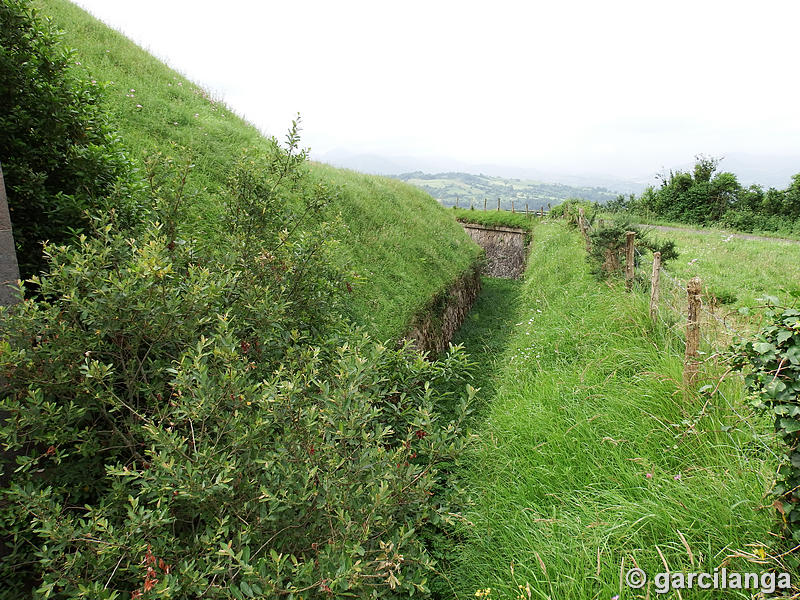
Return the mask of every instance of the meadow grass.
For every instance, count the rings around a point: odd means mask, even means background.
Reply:
[[[667,328],[649,322],[644,294],[627,294],[622,286],[600,283],[589,274],[580,237],[558,224],[545,222],[536,228],[529,265],[518,296],[518,318],[499,366],[497,387],[464,474],[476,505],[466,515],[447,577],[456,598],[473,598],[477,590],[491,589],[490,598],[600,599],[646,597],[647,589],[634,593],[622,583],[620,574],[637,565],[652,575],[667,570],[710,570],[727,563],[729,569],[762,570],[735,555],[769,543],[773,511],[762,506],[775,463],[769,422],[752,414],[745,404],[740,379],[725,379],[716,395],[685,394],[681,384],[683,343]],[[683,598],[725,597],[724,592],[683,591]]]
[[[703,280],[707,297],[716,297],[723,303],[733,308],[759,304],[759,299],[767,295],[777,297],[781,302],[790,303],[800,296],[800,244],[777,240],[753,240],[732,238],[729,233],[718,230],[707,230],[711,233],[699,233],[684,231],[666,231],[652,230],[651,235],[658,239],[675,240],[680,257],[664,266],[670,274],[683,282],[697,275]]]
[[[690,224],[683,222],[653,217],[643,217],[639,215],[629,215],[622,213],[624,215],[629,217],[633,222],[643,225],[649,225],[664,226],[685,229],[691,229],[713,233],[723,233],[726,235],[733,233],[745,235],[754,235],[778,239],[787,239],[800,240],[800,235],[788,232],[756,230],[752,231],[739,231],[732,229],[726,229],[713,225],[708,225]],[[620,213],[613,213],[601,211],[596,214],[599,218],[611,219],[620,216]]]
[[[112,117],[135,164],[142,169],[144,156],[158,153],[194,163],[189,183],[191,201],[185,212],[195,237],[213,245],[224,225],[225,185],[235,165],[245,152],[251,157],[271,152],[273,142],[215,98],[123,36],[66,0],[33,0],[38,12],[63,30],[63,43],[78,50],[75,68],[84,70],[88,77],[106,86],[104,105]],[[358,278],[349,299],[354,319],[382,340],[401,336],[412,319],[435,296],[449,287],[480,256],[480,251],[451,216],[426,193],[401,182],[310,163],[311,178],[325,183],[335,190],[338,196],[327,216],[333,218],[340,213],[344,222],[338,246],[338,261]]]

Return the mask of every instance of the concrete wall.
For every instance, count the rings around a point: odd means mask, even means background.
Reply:
[[[19,278],[19,272],[14,241],[1,164],[0,167],[0,304],[5,305],[13,304],[18,301],[18,293],[17,282]]]
[[[431,304],[419,315],[413,321],[408,332],[404,337],[413,341],[419,350],[429,352],[434,357],[446,350],[455,333],[463,323],[468,313],[481,290],[480,270],[479,265],[475,265],[469,271],[464,274],[445,292],[432,300]]]
[[[513,278],[518,278],[522,276],[526,265],[527,253],[526,231],[522,229],[498,226],[488,226],[469,223],[461,223],[465,230],[477,244],[484,248],[486,255],[486,265],[483,273],[492,277]]]

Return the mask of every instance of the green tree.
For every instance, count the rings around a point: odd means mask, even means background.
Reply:
[[[727,211],[736,204],[738,198],[742,188],[734,174],[727,172],[723,172],[714,176],[710,183],[709,190],[708,219],[712,221],[716,221],[722,218]]]
[[[721,159],[700,154],[695,157],[695,164],[693,172],[694,181],[698,183],[707,183],[711,181],[712,176],[718,168]]]
[[[61,44],[58,33],[48,22],[38,18],[27,0],[0,0],[0,162],[3,167],[22,278],[27,278],[44,268],[41,245],[44,240],[58,243],[73,239],[76,232],[87,226],[86,211],[115,207],[118,215],[130,220],[134,212],[132,199],[124,206],[108,200],[115,188],[128,186],[129,166],[123,147],[100,106],[102,85],[83,76],[77,68],[75,53]]]

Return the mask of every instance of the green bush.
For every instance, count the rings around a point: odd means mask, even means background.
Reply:
[[[580,208],[584,208],[584,215],[587,222],[592,223],[598,210],[598,204],[580,199],[571,198],[553,207],[549,212],[549,216],[553,218],[562,218],[572,227],[577,227]]]
[[[81,236],[74,246],[45,246],[51,270],[37,281],[43,298],[0,312],[0,370],[2,374],[0,496],[0,598],[39,597],[143,598],[352,597],[388,597],[424,593],[436,568],[423,542],[423,531],[446,524],[457,512],[460,495],[444,472],[460,455],[466,442],[460,424],[469,396],[465,354],[456,348],[439,362],[427,362],[408,347],[392,349],[370,340],[336,315],[343,281],[329,259],[331,240],[323,223],[305,226],[332,196],[324,187],[309,187],[293,128],[288,151],[243,160],[229,183],[231,208],[227,242],[212,254],[201,253],[172,218],[180,212],[183,176],[165,177],[153,189],[155,221],[134,235],[119,231],[107,217],[94,220],[94,236]],[[445,422],[434,409],[454,387],[466,389],[455,421]],[[302,190],[300,204],[286,204],[292,190]]]
[[[86,78],[78,67],[75,54],[60,43],[58,34],[49,23],[38,18],[26,0],[0,0],[0,161],[3,169],[22,278],[33,276],[43,269],[42,240],[61,243],[74,238],[75,232],[87,228],[86,210],[117,208],[118,217],[129,221],[135,217],[134,187],[129,160],[119,139],[100,107],[103,84]]]
[[[769,323],[755,339],[739,341],[734,345],[734,366],[741,370],[748,369],[745,381],[753,396],[755,406],[774,416],[775,429],[784,445],[784,452],[772,493],[775,498],[773,505],[777,510],[787,546],[793,550],[787,559],[795,569],[800,566],[800,557],[796,551],[800,538],[800,310],[773,306],[765,312]]]
[[[601,278],[620,273],[625,263],[626,235],[628,231],[636,231],[635,245],[638,250],[646,250],[653,253],[660,252],[662,264],[677,258],[678,254],[675,242],[671,240],[661,242],[653,238],[648,229],[639,227],[623,216],[619,216],[591,229],[589,235],[591,246],[587,259],[592,266],[592,273]],[[635,255],[634,260],[638,263],[639,257]]]

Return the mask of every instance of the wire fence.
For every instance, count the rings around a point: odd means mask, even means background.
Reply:
[[[458,208],[484,211],[507,212],[534,217],[545,217],[551,212],[551,203],[535,202],[535,203],[513,200],[502,200],[498,198],[496,203],[486,198],[480,201],[471,200],[467,201],[462,201],[457,197],[455,201],[449,200],[439,200],[439,203],[446,208]]]
[[[689,280],[676,275],[659,264],[657,277],[654,271],[654,256],[649,253],[645,254],[636,245],[634,236],[627,236],[632,248],[626,246],[626,282],[629,289],[634,285],[651,290],[651,316],[663,326],[672,331],[680,338],[685,338],[687,345],[687,368],[690,363],[715,358],[729,346],[733,339],[747,331],[751,325],[739,312],[722,307],[706,289],[692,297]],[[587,251],[591,249],[591,233],[596,232],[599,228],[585,218],[583,210],[579,209],[577,221],[586,243]],[[692,328],[697,336],[700,348],[692,349],[690,340]],[[633,256],[633,269],[628,268],[628,256]],[[654,285],[658,286],[657,294],[652,291]],[[698,280],[696,284],[701,289],[702,282]],[[642,273],[652,273],[646,277],[642,277]],[[657,297],[656,307],[652,303]],[[600,221],[600,228],[605,225]],[[621,262],[618,255],[616,261]]]

